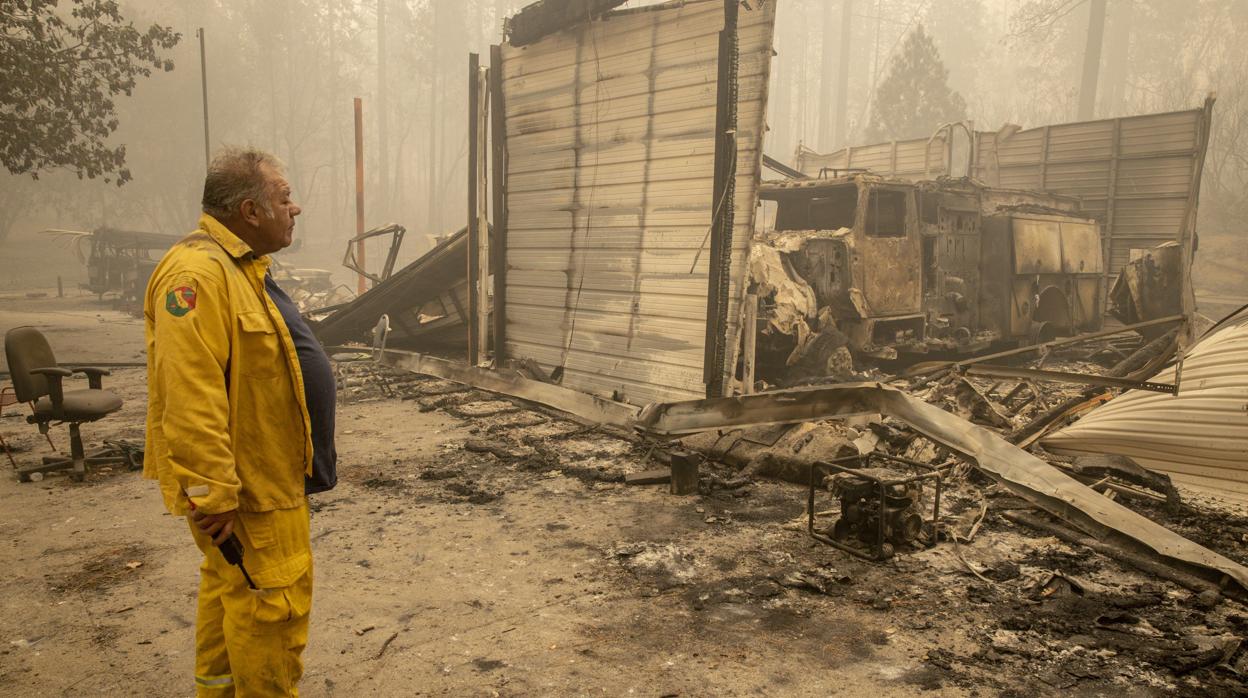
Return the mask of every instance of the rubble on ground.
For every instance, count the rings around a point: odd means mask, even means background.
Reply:
[[[464,419],[477,434],[457,453],[447,453],[441,465],[413,476],[414,487],[439,487],[442,497],[472,506],[490,506],[492,500],[454,492],[510,492],[546,478],[579,480],[589,497],[620,497],[625,475],[660,467],[673,446],[705,452],[699,496],[670,504],[682,522],[678,528],[650,538],[600,541],[606,574],[615,575],[641,598],[666,599],[707,622],[757,618],[817,619],[835,616],[843,603],[879,619],[866,641],[888,644],[897,633],[909,633],[928,648],[922,658],[926,686],[984,686],[1008,692],[1143,690],[1232,695],[1245,691],[1248,661],[1240,640],[1248,630],[1248,609],[1224,595],[1196,592],[1010,518],[1033,507],[947,449],[892,418],[879,415],[697,434],[672,443],[578,422],[528,403],[365,362],[339,363],[345,400],[407,399]],[[882,453],[947,465],[942,494],[942,540],[936,546],[902,550],[884,563],[867,562],[814,542],[806,533],[804,490],[780,481],[807,482],[811,463],[854,454]],[[1185,498],[1178,508],[1159,497],[1129,496],[1100,487],[1154,521],[1241,562],[1248,517],[1199,498]],[[1082,390],[1080,386],[1045,387],[1030,395],[985,379],[953,373],[923,384],[917,391],[955,414],[965,409],[951,388],[963,381],[974,385],[1010,423],[996,428],[1005,433]],[[1101,372],[1130,345],[1109,341],[1044,357],[1045,365]],[[1100,483],[1144,489],[1103,467],[1084,469]],[[836,500],[823,495],[819,498],[819,521],[837,518]],[[933,493],[928,486],[921,506],[930,506]]]

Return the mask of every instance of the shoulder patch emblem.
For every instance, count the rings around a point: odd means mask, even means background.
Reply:
[[[167,292],[166,297],[166,310],[172,315],[176,317],[180,317],[184,316],[193,310],[196,306],[197,296],[196,291],[192,286],[183,285],[175,288]]]

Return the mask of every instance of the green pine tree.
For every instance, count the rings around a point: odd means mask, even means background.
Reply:
[[[920,24],[906,37],[901,53],[890,62],[887,75],[877,88],[872,111],[872,118],[866,134],[869,142],[918,138],[929,136],[940,124],[965,119],[966,105],[962,96],[948,86],[948,72],[932,39]]]

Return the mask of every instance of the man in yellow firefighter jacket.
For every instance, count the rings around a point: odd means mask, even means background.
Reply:
[[[173,515],[187,516],[194,539],[204,556],[200,569],[196,641],[195,680],[198,696],[297,695],[312,597],[312,571],[307,494],[331,488],[336,483],[333,435],[335,381],[330,363],[293,304],[267,273],[271,254],[291,244],[298,208],[279,161],[262,151],[230,149],[213,160],[206,177],[199,228],[172,248],[159,263],[148,284],[144,310],[149,382],[145,477],[159,480],[165,504]],[[241,543],[243,566],[231,566],[217,545]]]

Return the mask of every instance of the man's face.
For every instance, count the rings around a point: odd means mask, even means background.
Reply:
[[[252,246],[256,255],[267,255],[287,247],[292,243],[296,216],[301,213],[301,208],[291,199],[291,188],[286,179],[269,167],[263,166],[269,194],[269,205],[273,215],[268,215],[261,209],[257,210],[258,220],[257,238]]]

